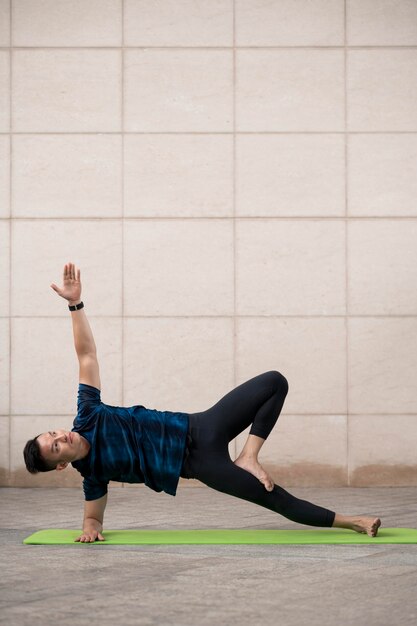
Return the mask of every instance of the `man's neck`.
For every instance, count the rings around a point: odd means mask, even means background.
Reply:
[[[80,435],[82,443],[83,450],[81,454],[76,460],[80,460],[86,457],[88,454],[90,450],[90,444],[86,438],[81,435]]]

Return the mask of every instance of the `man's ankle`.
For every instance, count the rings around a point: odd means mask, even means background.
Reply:
[[[240,454],[239,454],[237,458],[243,458],[247,460],[253,460],[257,461],[257,453],[253,451],[246,451],[242,450]]]
[[[336,513],[334,521],[332,527],[346,528],[351,529],[352,527],[352,523],[353,521],[351,517],[344,516]]]

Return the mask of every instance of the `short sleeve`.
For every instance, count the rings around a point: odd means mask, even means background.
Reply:
[[[101,403],[100,390],[87,384],[79,383],[78,392],[77,404],[78,416],[81,418],[85,418],[89,416]]]
[[[104,482],[100,481],[93,477],[85,477],[83,481],[83,489],[86,502],[87,501],[95,500],[100,498],[107,494],[108,490],[108,481]]]

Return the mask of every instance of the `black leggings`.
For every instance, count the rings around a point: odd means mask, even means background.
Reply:
[[[266,439],[274,426],[282,409],[288,390],[288,382],[282,374],[276,371],[268,371],[245,382],[228,393],[213,406],[206,411],[190,414],[190,424],[181,476],[186,479],[195,478],[213,489],[254,503],[276,512],[297,523],[313,526],[331,527],[335,517],[335,512],[295,497],[276,484],[270,493],[255,476],[234,464],[229,454],[228,443],[251,424],[250,433]]]

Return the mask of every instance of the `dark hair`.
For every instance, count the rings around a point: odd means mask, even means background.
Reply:
[[[33,439],[28,440],[24,448],[23,453],[26,466],[27,469],[30,473],[35,474],[39,472],[44,472],[53,470],[56,468],[56,464],[51,466],[42,456],[40,446],[37,440],[38,435]]]

